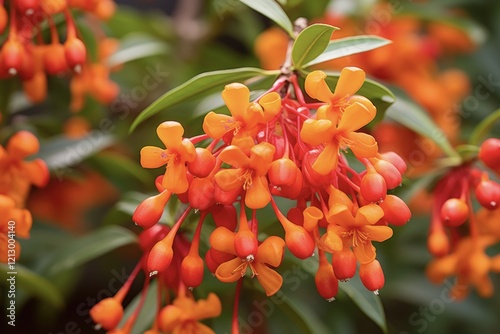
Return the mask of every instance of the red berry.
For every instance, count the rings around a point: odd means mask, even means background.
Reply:
[[[463,200],[455,198],[451,198],[446,201],[441,208],[441,217],[443,221],[446,225],[455,227],[463,224],[468,219],[469,213],[469,209],[467,204]]]
[[[484,164],[490,168],[494,170],[500,170],[500,139],[494,138],[490,138],[483,142],[480,148],[479,157]]]
[[[475,190],[475,194],[478,201],[481,205],[487,209],[493,210],[499,207],[500,201],[500,184],[490,180],[486,180],[479,183]]]

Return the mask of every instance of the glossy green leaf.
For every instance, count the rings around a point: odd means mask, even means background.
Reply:
[[[500,121],[500,109],[499,109],[489,115],[478,124],[475,128],[473,132],[470,137],[469,143],[473,145],[479,145],[488,135],[491,130],[496,122]]]
[[[200,98],[209,94],[218,88],[221,92],[225,85],[234,82],[241,82],[251,78],[260,77],[271,77],[279,75],[279,71],[267,71],[256,68],[240,68],[238,69],[223,70],[203,73],[196,76],[179,86],[164,94],[139,114],[130,127],[130,133],[141,123],[145,120],[161,111],[169,108],[182,102],[195,98]]]
[[[84,137],[77,139],[71,139],[64,136],[60,136],[52,138],[50,140],[42,142],[40,150],[36,157],[43,159],[51,170],[56,170],[75,165],[79,163],[86,158],[110,146],[115,142],[115,138],[108,133],[98,130],[93,130]]]
[[[303,67],[303,65],[314,59],[324,52],[330,40],[332,33],[338,28],[325,24],[314,24],[304,29],[297,37],[293,45],[292,52],[292,59],[295,70]]]
[[[241,0],[239,1],[268,18],[283,28],[289,35],[293,37],[293,25],[284,10],[280,7],[278,3],[273,0]]]
[[[338,39],[330,41],[323,53],[321,54],[313,60],[308,62],[304,67],[308,67],[314,65],[331,60],[347,56],[372,50],[386,45],[391,43],[391,41],[378,36],[364,35],[355,36]]]
[[[299,332],[304,334],[308,333],[313,334],[326,334],[331,333],[315,312],[306,303],[306,302],[298,298],[294,298],[292,294],[287,294],[284,302],[279,304],[278,306],[296,327],[299,331]]]
[[[456,159],[460,159],[460,157],[448,140],[442,130],[436,125],[423,108],[408,99],[402,91],[398,89],[393,89],[397,94],[397,99],[393,106],[386,111],[386,116],[421,135],[434,141],[442,150],[446,154],[450,157]]]
[[[137,242],[137,236],[129,230],[119,226],[108,226],[88,234],[81,238],[74,240],[54,249],[52,253],[48,255],[38,264],[38,268],[44,275],[49,277],[68,270],[72,269],[101,256],[120,247]]]
[[[395,96],[388,88],[381,84],[373,80],[369,79],[365,79],[365,81],[362,86],[358,91],[357,94],[364,96],[370,100],[374,104],[377,109],[377,114],[376,118],[372,121],[372,125],[377,123],[382,120],[384,116],[387,109],[393,104],[395,100]],[[339,72],[324,71],[327,75],[326,80],[332,91],[333,91],[337,83],[339,78]],[[308,72],[303,71],[303,75],[307,75]]]
[[[29,295],[38,297],[42,301],[48,306],[58,309],[62,308],[64,304],[64,298],[59,289],[51,282],[45,278],[25,267],[19,264],[15,264],[14,270],[12,270],[5,264],[0,264],[0,277],[1,285],[5,285],[7,287],[4,291],[8,292],[9,288],[7,279],[14,277],[14,280],[16,288],[16,294],[20,293],[21,291]],[[11,272],[15,272],[15,274],[10,274]]]
[[[384,333],[388,333],[386,319],[384,309],[379,296],[368,290],[363,286],[358,276],[356,276],[348,282],[340,282],[339,289],[348,295],[353,302],[362,310],[365,315],[375,322]]]

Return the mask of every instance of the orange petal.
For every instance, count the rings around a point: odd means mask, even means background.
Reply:
[[[269,203],[271,199],[271,195],[269,190],[267,178],[264,176],[253,176],[252,179],[252,184],[247,190],[245,197],[245,203],[248,208],[253,209],[260,209],[265,207]]]
[[[323,102],[328,103],[333,96],[331,91],[325,80],[326,74],[322,71],[317,71],[310,72],[307,76],[305,82],[305,89],[308,95],[313,98]]]
[[[279,94],[275,92],[271,92],[271,93],[266,94],[259,100],[259,104],[263,107],[264,111],[264,118],[266,122],[268,122],[274,118],[279,112],[281,109],[281,98]]]
[[[203,131],[210,137],[215,139],[219,139],[223,137],[225,133],[226,133],[232,129],[231,125],[235,125],[235,120],[231,116],[210,112],[204,117],[203,127]]]
[[[255,141],[251,135],[250,136],[248,132],[239,131],[233,138],[230,144],[238,147],[242,150],[245,155],[249,156],[251,151],[251,147],[255,146]]]
[[[189,139],[185,138],[181,141],[181,145],[178,146],[176,150],[179,155],[180,155],[182,160],[189,162],[193,162],[196,157],[196,151],[195,147],[192,142]]]
[[[187,169],[184,163],[180,162],[175,162],[168,165],[162,183],[163,187],[175,194],[181,194],[187,191],[189,187],[189,184],[186,173],[187,173]]]
[[[243,187],[245,180],[242,176],[243,176],[246,170],[242,168],[235,169],[223,169],[216,173],[214,177],[216,184],[222,191],[227,192],[234,191]]]
[[[319,208],[312,206],[311,206],[304,209],[303,214],[304,221],[303,225],[305,229],[309,232],[312,232],[317,225],[319,220],[323,218],[323,214],[321,210]]]
[[[157,147],[151,146],[146,146],[141,149],[140,154],[140,163],[143,168],[157,168],[166,164],[167,162],[167,154],[166,150]]]
[[[335,98],[342,98],[353,95],[361,88],[365,79],[365,73],[362,69],[355,67],[346,67],[342,69],[342,70],[334,92]]]
[[[166,332],[171,332],[176,327],[180,324],[182,315],[185,311],[180,308],[173,305],[168,305],[162,310],[159,316],[159,320],[161,329]]]
[[[374,260],[376,256],[375,249],[369,240],[365,242],[356,247],[353,247],[353,251],[357,260],[362,264],[364,263],[368,263]]]
[[[216,269],[215,275],[221,282],[230,283],[236,281],[242,277],[242,271],[238,267],[242,265],[243,262],[244,261],[237,257],[233,259],[223,263]]]
[[[338,121],[342,113],[338,111],[337,108],[332,108],[329,104],[321,106],[317,110],[316,115],[316,119],[319,120],[321,119],[328,120],[336,127],[338,123]]]
[[[320,120],[309,119],[304,122],[301,130],[300,135],[303,141],[309,144],[314,146],[319,145],[323,143],[331,141],[334,133],[334,126],[331,121],[322,119]]]
[[[273,295],[282,287],[283,279],[281,275],[272,269],[263,264],[259,262],[255,262],[253,265],[257,273],[257,278],[260,283],[265,291],[267,296]]]
[[[382,208],[376,204],[372,203],[359,208],[356,214],[355,220],[356,222],[356,226],[373,225],[378,221],[384,216],[384,212]]]
[[[318,174],[323,175],[329,174],[332,171],[337,167],[338,163],[339,148],[337,143],[330,142],[326,145],[322,152],[321,152],[312,166],[312,167]]]
[[[243,116],[247,109],[249,103],[250,95],[249,89],[245,85],[238,83],[233,83],[226,86],[222,93],[222,97],[226,105],[231,113],[236,119],[241,120],[243,119]]]
[[[38,187],[42,187],[46,186],[50,178],[50,174],[47,166],[45,162],[41,159],[37,158],[37,159],[27,162],[23,163],[23,168],[31,183]]]
[[[330,207],[328,214],[326,218],[329,223],[333,223],[345,227],[351,227],[355,225],[355,219],[352,214],[349,207],[343,204],[337,203]]]
[[[259,124],[264,124],[265,122],[264,111],[261,105],[260,104],[251,102],[253,103],[248,104],[248,108],[247,109],[242,116],[243,122],[245,123],[246,131],[251,130]]]
[[[235,233],[229,230],[228,228],[222,226],[215,229],[211,234],[209,238],[209,242],[212,248],[218,251],[235,255],[236,254],[234,244]]]
[[[160,124],[157,128],[157,134],[160,139],[164,144],[166,148],[170,148],[174,149],[178,147],[181,143],[183,134],[184,134],[184,129],[180,123],[173,121],[167,121]]]
[[[217,317],[221,314],[222,310],[222,306],[219,297],[214,293],[209,293],[207,300],[199,299],[195,308],[196,309],[195,320],[199,320]]]
[[[370,113],[368,109],[363,105],[356,102],[356,103],[349,105],[345,110],[340,120],[338,127],[338,131],[346,132],[350,132],[355,131],[359,129],[367,124],[373,119],[375,115]]]
[[[266,142],[256,145],[251,148],[250,163],[251,168],[255,171],[255,175],[262,176],[266,175],[270,167],[271,162],[272,162],[275,151],[275,147],[273,145]]]
[[[372,119],[375,118],[376,114],[376,108],[371,101],[367,98],[363,96],[358,95],[354,95],[350,98],[349,99],[349,104],[358,103],[359,103],[365,106],[368,110],[371,116],[373,114]]]
[[[353,203],[349,197],[342,191],[332,186],[330,186],[327,190],[329,197],[328,203],[329,207],[333,206],[335,203],[347,205],[346,206],[351,209],[353,207]]]
[[[245,167],[249,166],[250,162],[250,160],[239,147],[232,145],[227,147],[221,152],[219,156],[222,161],[234,167],[238,168]]]
[[[263,241],[258,247],[257,260],[261,263],[268,264],[274,267],[278,267],[281,264],[283,256],[285,241],[279,237],[275,236],[270,236]]]
[[[343,249],[343,244],[342,240],[338,234],[336,233],[335,229],[329,228],[326,233],[322,236],[321,241],[323,245],[326,249],[325,250],[329,252],[340,251]]]
[[[40,144],[38,139],[35,135],[28,131],[23,130],[15,133],[9,140],[6,147],[8,153],[11,159],[17,160],[21,160],[38,152],[40,147]]]
[[[368,233],[369,235],[369,239],[374,241],[381,242],[382,242],[392,237],[393,233],[393,231],[390,227],[386,226],[381,226],[367,225],[369,226],[364,226],[362,229],[363,231]]]
[[[210,328],[206,325],[198,322],[198,323],[195,324],[195,329],[194,333],[199,334],[215,334],[215,332]],[[183,331],[183,329],[180,330]]]
[[[375,156],[378,152],[378,145],[376,141],[372,136],[365,133],[355,132],[348,133],[344,136],[349,139],[350,142],[349,147],[358,158],[370,158]]]

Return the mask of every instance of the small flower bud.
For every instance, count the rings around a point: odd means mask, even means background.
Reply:
[[[211,152],[204,148],[197,147],[195,150],[196,154],[194,160],[188,164],[188,171],[194,176],[200,178],[205,178],[211,173],[215,166],[216,159]]]
[[[80,39],[76,38],[71,38],[66,41],[64,45],[65,53],[66,60],[68,67],[76,71],[76,72],[80,72],[82,67],[86,60],[86,48],[84,44]]]
[[[193,288],[197,287],[202,283],[204,272],[204,263],[202,259],[196,251],[187,255],[183,260],[181,264],[180,273],[182,282],[189,288]]]
[[[291,225],[286,228],[285,235],[285,241],[287,246],[293,255],[300,259],[305,259],[310,257],[313,255],[315,247],[315,242],[309,234],[303,227],[295,225],[290,222]]]
[[[241,228],[235,235],[234,245],[237,256],[243,259],[252,259],[256,256],[258,248],[258,241],[254,233],[249,230],[248,227],[244,228],[239,227]],[[244,224],[248,224],[245,221]]]
[[[386,152],[381,154],[381,158],[386,161],[390,163],[396,167],[400,173],[400,174],[404,174],[407,170],[407,166],[406,162],[396,153],[391,151],[390,152]]]
[[[402,181],[402,176],[398,169],[391,163],[384,160],[376,160],[373,164],[376,171],[384,178],[387,188],[388,189],[393,189],[401,185]]]
[[[436,229],[431,231],[428,237],[427,245],[430,253],[437,257],[441,257],[449,253],[450,244],[448,238],[445,233],[442,229]]]
[[[165,206],[169,200],[172,193],[166,190],[155,196],[152,196],[148,198],[141,202],[134,212],[132,219],[136,224],[146,229],[147,229],[158,223],[164,211]]]
[[[156,243],[165,238],[171,228],[166,225],[162,224],[157,224],[145,230],[139,234],[139,243],[140,247],[143,252],[149,252]]]
[[[43,55],[44,68],[46,72],[50,75],[57,75],[62,74],[68,70],[68,66],[66,60],[65,51],[65,47],[58,43],[54,44],[54,43],[47,46]]]
[[[232,205],[213,205],[210,210],[213,219],[217,227],[221,226],[225,227],[231,231],[235,231],[238,222],[237,217],[237,213],[235,207]]]
[[[409,208],[405,202],[398,197],[394,195],[387,195],[383,202],[380,203],[380,207],[384,210],[384,220],[388,223],[392,225],[399,226],[405,225],[409,221],[411,217],[411,212]]]
[[[114,329],[119,323],[122,318],[124,313],[123,308],[120,302],[114,298],[110,297],[102,300],[95,305],[90,309],[89,313],[92,319],[103,328],[108,331]]]
[[[148,256],[147,263],[147,269],[151,274],[155,274],[165,272],[168,267],[169,267],[173,257],[173,251],[171,243],[169,243],[166,239],[168,236],[166,238],[156,243],[151,250]]]
[[[496,138],[490,138],[483,142],[480,148],[479,155],[480,160],[487,166],[493,170],[500,170],[500,139]]]
[[[325,260],[323,261],[320,260],[320,264],[315,276],[315,283],[317,290],[321,297],[322,297],[329,301],[333,301],[338,292],[339,285],[338,280],[334,273],[332,266]]]
[[[469,209],[467,205],[463,200],[455,198],[450,198],[445,202],[441,208],[440,215],[441,213],[441,218],[446,225],[455,227],[463,224],[468,219],[469,213]]]
[[[269,180],[272,185],[277,186],[285,186],[289,187],[293,185],[297,177],[298,169],[294,162],[288,158],[282,158],[272,162],[270,167],[268,171]]]
[[[214,204],[215,204],[214,195],[214,191],[215,187],[213,181],[209,178],[194,178],[189,187],[188,192],[188,200],[192,208],[201,210],[205,210]]]
[[[20,13],[27,15],[32,15],[38,7],[39,5],[39,0],[16,0],[15,3],[17,8]]]
[[[479,183],[475,190],[475,194],[478,201],[482,206],[489,210],[493,210],[499,207],[500,201],[500,184],[490,180],[486,180]]]
[[[8,39],[4,44],[2,50],[2,58],[4,66],[7,70],[10,75],[16,75],[20,70],[22,66],[23,58],[25,53],[22,45],[17,41],[13,39]]]
[[[386,197],[387,189],[386,182],[382,175],[378,174],[373,168],[364,175],[361,181],[360,188],[360,192],[362,196],[366,201],[371,202],[378,202],[382,201]]]
[[[374,292],[378,295],[378,290],[382,288],[385,283],[385,279],[383,271],[379,261],[375,259],[371,262],[360,265],[359,275],[363,285],[369,290]]]
[[[356,268],[357,262],[356,258],[354,254],[350,248],[348,248],[341,251],[333,252],[332,257],[332,265],[335,275],[338,279],[343,281],[348,280],[354,276],[356,272]]]

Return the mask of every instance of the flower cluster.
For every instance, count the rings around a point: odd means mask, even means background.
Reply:
[[[450,171],[438,182],[434,190],[434,195],[431,225],[428,240],[429,251],[437,258],[428,265],[427,274],[432,281],[439,283],[449,276],[457,276],[457,281],[452,291],[455,298],[465,298],[471,286],[475,287],[480,295],[484,297],[490,297],[493,293],[493,286],[488,275],[489,271],[500,272],[500,255],[488,256],[486,249],[500,241],[500,232],[498,225],[500,210],[500,184],[490,179],[488,172],[475,166],[469,162]],[[482,144],[478,155],[481,162],[495,173],[500,174],[500,139],[492,138],[487,140]],[[482,208],[475,214],[472,198],[472,193]]]
[[[188,207],[168,232],[152,244],[144,259],[147,272],[160,277],[180,276],[177,298],[184,298],[185,288],[195,288],[202,283],[205,265],[222,282],[241,282],[245,277],[256,278],[268,296],[275,294],[284,282],[278,271],[286,248],[298,259],[307,259],[317,252],[320,266],[314,279],[320,295],[330,301],[336,297],[339,281],[349,280],[356,274],[358,263],[360,278],[366,288],[377,293],[384,284],[384,275],[373,243],[387,240],[394,233],[388,225],[404,225],[412,215],[404,201],[386,192],[400,185],[406,165],[398,155],[393,153],[379,154],[376,139],[360,130],[375,118],[377,108],[366,98],[356,94],[365,79],[365,74],[360,68],[348,67],[343,69],[334,91],[327,85],[325,72],[317,71],[308,74],[305,83],[305,91],[315,101],[307,102],[294,74],[279,77],[272,88],[254,101],[250,101],[250,90],[239,82],[227,85],[221,95],[230,113],[226,115],[209,112],[203,122],[204,134],[186,139],[182,125],[173,121],[162,122],[156,130],[165,147],[146,146],[141,151],[141,165],[146,168],[166,167],[165,172],[156,179],[158,194],[144,200],[137,208],[132,218],[135,223],[149,231],[157,229],[166,204],[175,196]],[[270,204],[284,233],[259,239],[259,223],[256,212]],[[179,244],[185,242],[180,228],[191,210],[195,210],[200,217],[191,243],[183,252]],[[209,238],[209,248],[202,258],[199,247],[202,225],[209,214],[216,225]],[[349,149],[364,168],[360,172],[352,168],[344,152]],[[278,196],[292,201],[292,207],[285,215],[275,201]],[[158,319],[158,323],[162,323],[161,315],[176,317],[173,306],[167,306]]]
[[[17,75],[22,81],[25,94],[32,102],[37,103],[43,101],[47,94],[47,75],[61,76],[72,72],[71,92],[73,96],[72,111],[79,111],[82,107],[84,93],[89,93],[100,102],[109,103],[118,93],[118,86],[109,80],[109,69],[103,61],[115,47],[109,45],[108,40],[103,39],[100,46],[98,63],[91,64],[87,52],[87,47],[78,35],[78,31],[70,10],[74,8],[89,12],[102,19],[107,19],[113,15],[115,3],[111,0],[99,1],[61,0],[12,0],[6,4],[2,1],[0,5],[0,34],[7,34],[5,41],[1,46],[0,69],[0,79],[12,77]],[[66,26],[66,35],[62,43],[54,19],[59,14],[64,15]],[[42,27],[46,23],[50,30],[50,42],[46,42],[42,34]]]
[[[49,179],[49,173],[46,164],[39,158],[29,161],[25,161],[26,158],[38,152],[39,148],[39,141],[32,133],[25,131],[19,131],[11,137],[5,147],[0,146],[0,258],[0,262],[7,263],[8,253],[8,243],[9,221],[15,222],[15,236],[21,238],[28,238],[32,223],[32,217],[30,212],[25,209],[25,202],[32,185],[39,187],[45,186]],[[20,255],[19,245],[16,240],[16,258]]]

